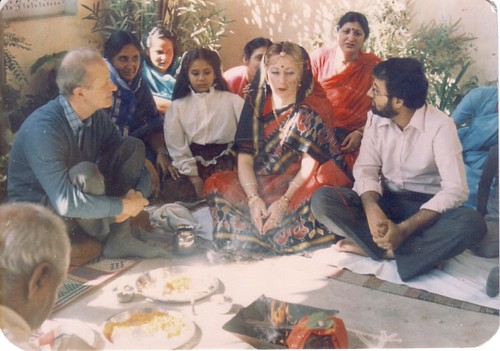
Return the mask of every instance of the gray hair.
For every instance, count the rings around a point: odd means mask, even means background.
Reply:
[[[67,97],[72,95],[75,88],[79,86],[85,85],[87,76],[87,66],[93,63],[98,62],[103,60],[102,56],[96,49],[88,47],[81,47],[70,51],[63,59],[57,74],[56,82],[58,86],[60,94],[61,94]]]
[[[0,205],[0,273],[6,277],[29,275],[38,264],[44,262],[51,264],[58,273],[65,273],[69,265],[70,257],[70,242],[64,221],[49,209],[32,203],[10,203]]]

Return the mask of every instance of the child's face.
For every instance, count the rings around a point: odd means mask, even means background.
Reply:
[[[174,56],[174,50],[173,45],[171,40],[157,37],[153,37],[151,41],[151,45],[149,49],[149,54],[151,61],[157,70],[162,73],[166,73],[173,60]]]
[[[215,74],[214,70],[210,64],[206,61],[202,59],[195,59],[188,70],[189,81],[192,88],[196,93],[208,92],[212,86],[214,82],[215,78]]]

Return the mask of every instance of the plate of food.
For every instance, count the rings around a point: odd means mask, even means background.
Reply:
[[[195,324],[190,319],[180,312],[154,308],[139,309],[124,311],[108,319],[103,326],[103,335],[110,343],[110,348],[123,349],[176,349],[184,345],[194,337],[196,330]]]
[[[194,268],[181,266],[168,267],[152,270],[142,274],[136,280],[136,291],[144,296],[158,301],[169,302],[190,302],[198,300],[213,294],[218,288],[219,284],[219,280],[215,277],[202,271],[198,271]]]

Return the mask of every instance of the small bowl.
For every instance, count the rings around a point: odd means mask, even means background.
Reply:
[[[120,303],[127,303],[133,300],[135,292],[135,290],[133,286],[129,285],[125,285],[123,286],[117,286],[113,288],[113,292],[114,292],[117,299]]]

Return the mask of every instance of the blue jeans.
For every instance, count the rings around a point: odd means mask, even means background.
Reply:
[[[412,234],[394,252],[398,272],[402,280],[405,281],[429,271],[442,261],[453,257],[459,254],[481,239],[486,231],[486,225],[481,215],[476,211],[467,207],[458,207],[443,212],[435,223]],[[366,243],[372,247],[381,258],[384,251],[373,242],[364,210],[359,196],[353,190],[342,187],[324,187],[319,189],[313,194],[311,203],[312,211],[318,220],[330,230],[341,236],[352,237],[355,233],[371,242]],[[380,206],[390,220],[396,223],[400,223],[418,212],[422,204],[428,201],[432,195],[409,192],[400,194],[386,191],[379,201]]]

